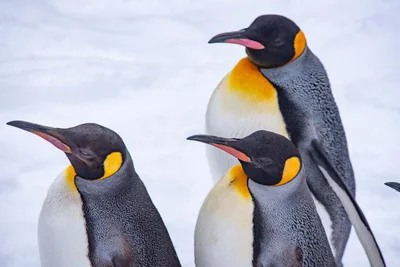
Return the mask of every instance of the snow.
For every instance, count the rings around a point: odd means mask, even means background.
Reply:
[[[208,45],[207,41],[217,33],[244,28],[258,15],[272,13],[285,15],[297,22],[306,34],[310,48],[320,57],[328,72],[347,133],[351,155],[357,179],[357,199],[369,221],[389,266],[395,266],[399,259],[400,212],[395,210],[400,204],[400,194],[382,183],[389,181],[399,181],[400,128],[399,57],[397,50],[400,46],[399,25],[400,2],[393,0],[331,0],[327,1],[263,0],[205,0],[199,1],[167,0],[34,0],[1,0],[0,5],[0,139],[0,167],[3,173],[0,177],[0,266],[9,267],[39,266],[36,231],[39,212],[49,186],[58,173],[68,165],[67,157],[37,137],[5,125],[7,121],[20,119],[57,127],[70,127],[85,122],[95,122],[113,129],[122,136],[133,157],[137,171],[145,183],[169,230],[183,265],[193,266],[193,233],[199,207],[212,185],[203,145],[184,140],[187,136],[204,132],[204,115],[208,98],[220,80],[244,54],[244,49],[234,45]],[[367,259],[353,230],[344,259],[345,266],[368,266]]]

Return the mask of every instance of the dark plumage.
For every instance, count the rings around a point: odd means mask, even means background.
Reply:
[[[77,177],[76,184],[83,201],[83,209],[86,217],[89,242],[89,257],[94,266],[104,266],[116,262],[120,262],[120,266],[146,266],[150,267],[181,266],[167,230],[143,183],[135,171],[132,160],[128,152],[126,152],[126,157],[120,170],[111,177],[94,183]]]

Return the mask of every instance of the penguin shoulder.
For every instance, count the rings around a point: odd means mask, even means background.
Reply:
[[[260,129],[260,128],[275,131],[287,135],[286,128],[279,106],[277,91],[272,84],[248,58],[244,58],[228,73],[218,85],[211,97],[208,104],[206,116],[206,126],[209,133],[225,136],[245,136],[253,132],[253,128]]]
[[[38,231],[38,239],[41,264],[43,267],[56,266],[63,267],[72,266],[90,266],[88,255],[88,240],[86,230],[86,225],[82,208],[82,200],[80,195],[76,188],[71,187],[71,178],[74,179],[76,177],[71,177],[71,170],[67,168],[67,170],[63,171],[55,180],[50,187],[45,200],[43,204],[39,218]]]
[[[246,99],[254,103],[263,103],[267,101],[272,100],[276,98],[277,93],[274,87],[268,79],[263,76],[259,69],[250,59],[246,57],[240,60],[232,70],[229,74],[228,79],[228,88],[231,93],[236,94],[242,98]]]
[[[252,220],[254,205],[247,185],[248,179],[243,170],[241,165],[239,164],[229,170],[225,176],[214,186],[207,196],[201,208],[198,223],[210,224],[206,227],[216,228],[220,227],[244,227],[252,225]],[[226,228],[221,233],[226,232]]]
[[[247,177],[239,164],[228,171],[226,175],[215,185],[208,195],[202,206],[197,222],[195,232],[195,256],[197,266],[252,266],[253,250],[253,215],[254,207],[251,196],[247,187]]]
[[[251,201],[251,196],[248,187],[248,178],[240,164],[237,164],[228,171],[221,179],[212,189],[206,199],[206,202],[210,201],[215,202],[223,201],[226,198],[231,198],[229,197],[237,198],[244,201]]]
[[[227,107],[240,103],[242,107],[244,103],[248,103],[254,110],[254,104],[259,109],[263,110],[277,103],[277,92],[272,84],[261,72],[258,67],[247,58],[243,58],[233,68],[221,81],[218,85],[211,98],[211,99],[220,98]]]
[[[76,173],[71,165],[60,173],[51,185],[48,191],[44,204],[56,212],[61,211],[58,207],[62,207],[62,212],[68,211],[68,207],[72,206],[77,205],[81,207],[82,203],[81,197],[75,185],[75,179]]]

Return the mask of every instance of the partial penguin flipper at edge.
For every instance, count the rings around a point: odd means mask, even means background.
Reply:
[[[400,184],[396,182],[388,182],[384,183],[385,185],[394,189],[399,192],[400,192]]]
[[[386,266],[383,256],[372,231],[362,211],[344,183],[342,179],[327,157],[318,140],[314,139],[311,143],[309,149],[312,158],[318,166],[326,179],[341,201],[345,209],[365,250],[371,266],[376,267],[382,267]]]

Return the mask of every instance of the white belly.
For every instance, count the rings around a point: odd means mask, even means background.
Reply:
[[[277,133],[289,138],[283,118],[278,107],[277,100],[270,108],[266,102],[264,108],[262,103],[254,106],[233,96],[226,92],[226,82],[223,80],[212,96],[208,105],[206,120],[206,134],[229,138],[242,138],[249,135],[258,130],[266,130]],[[210,169],[214,183],[220,180],[229,169],[238,163],[238,160],[232,156],[212,146],[207,146],[207,153]]]
[[[90,267],[91,265],[88,256],[88,242],[82,208],[82,201],[80,195],[77,191],[73,191],[67,184],[65,180],[65,173],[63,172],[57,178],[50,187],[48,194],[44,202],[39,218],[38,235],[40,258],[42,267]]]
[[[229,186],[229,178],[225,177],[214,187],[208,195],[201,208],[197,222],[195,232],[195,259],[196,267],[251,267],[253,254],[253,211],[254,207],[251,198],[246,200],[240,197],[240,195]]]
[[[224,86],[226,86],[223,80],[213,95],[210,100],[207,111],[206,122],[206,134],[224,137],[242,138],[258,130],[266,130],[277,133],[289,138],[283,118],[282,114],[275,107],[263,109],[255,106],[250,106],[245,102],[230,96],[226,94]],[[216,183],[230,168],[238,163],[238,160],[232,156],[212,146],[207,146],[207,155],[213,182]],[[331,239],[332,227],[332,222],[325,208],[314,198],[318,213],[321,219],[332,249],[334,251]]]

